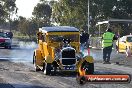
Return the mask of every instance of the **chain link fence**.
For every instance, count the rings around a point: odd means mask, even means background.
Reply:
[[[90,47],[98,49],[101,49],[102,47],[102,38],[100,37],[91,37],[89,41],[90,41]]]
[[[102,49],[102,37],[90,37],[89,41],[90,43],[90,47],[98,49]],[[114,41],[113,44],[113,48],[116,49],[116,41]]]

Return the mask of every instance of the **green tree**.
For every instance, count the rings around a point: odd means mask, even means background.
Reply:
[[[5,21],[5,17],[6,13],[3,8],[2,3],[0,5],[0,24]]]
[[[21,16],[19,16],[19,22],[18,27],[18,31],[22,34],[26,35],[26,31],[25,33],[26,30],[26,26],[25,28],[26,22],[26,18],[25,18]]]
[[[35,17],[38,22],[39,27],[45,26],[49,26],[51,23],[50,19],[51,19],[52,8],[50,7],[51,6],[46,3],[38,3],[37,6],[34,7],[33,13],[32,13],[34,17]]]
[[[90,5],[92,5],[90,10],[91,10],[92,15],[96,22],[99,21],[111,19],[132,19],[132,8],[131,10],[132,6],[132,1],[130,0],[92,0],[91,2],[92,4]],[[125,35],[130,33],[131,32],[130,27],[131,29],[131,24],[130,26],[131,23],[115,23],[113,24],[112,22],[113,26],[115,26],[115,30],[113,31],[117,32],[116,28],[117,29],[120,30],[121,35]],[[118,24],[118,26],[116,25]]]
[[[11,30],[19,31],[18,30],[19,20],[15,19],[16,20],[11,21]]]
[[[10,15],[12,15],[16,13],[17,12],[17,8],[15,2],[17,0],[0,0],[0,22],[7,21],[5,20],[10,20]]]
[[[33,38],[31,37],[35,35],[38,28],[38,26],[36,20],[34,18],[28,19],[25,18],[20,16],[19,18],[19,22],[18,27],[20,33],[24,35],[28,35],[30,39],[31,38]]]
[[[52,18],[55,22],[60,23],[60,25],[69,25],[74,26],[80,28],[82,28],[86,26],[87,24],[87,0],[61,0],[58,2],[54,3],[53,7]]]
[[[80,28],[87,29],[87,22],[88,24],[87,17],[88,13],[87,9],[88,4],[87,2],[88,0],[63,0],[58,0],[58,2],[56,2],[53,0],[52,1],[48,3],[52,6],[52,21],[57,23],[61,25],[67,25],[74,26]],[[90,0],[88,1],[90,1],[90,8],[89,6],[90,12],[90,32],[91,30],[94,34],[95,29],[96,31],[96,26],[95,26],[98,21],[101,21],[111,19],[131,19],[132,17],[132,0]],[[119,24],[123,31],[123,29],[130,30],[128,23],[126,24]],[[45,2],[45,0],[40,0],[41,2]]]

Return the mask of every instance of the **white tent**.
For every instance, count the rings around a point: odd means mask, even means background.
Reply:
[[[124,19],[110,19],[108,20],[97,22],[96,26],[99,26],[99,37],[101,32],[100,31],[100,25],[103,24],[108,24],[108,28],[111,22],[112,23],[132,23],[132,20]]]

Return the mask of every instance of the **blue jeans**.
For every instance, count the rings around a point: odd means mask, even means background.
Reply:
[[[82,52],[84,52],[85,43],[82,43],[80,47]]]

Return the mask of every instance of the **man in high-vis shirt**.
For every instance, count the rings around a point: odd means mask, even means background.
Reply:
[[[103,54],[103,58],[104,64],[111,64],[110,61],[110,57],[112,50],[113,44],[113,40],[117,40],[117,37],[116,39],[115,34],[113,34],[111,29],[109,27],[103,35],[102,40]]]

